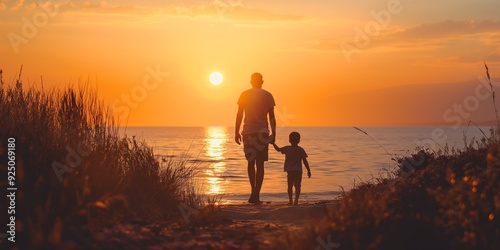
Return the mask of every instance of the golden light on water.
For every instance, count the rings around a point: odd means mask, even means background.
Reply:
[[[206,176],[206,183],[208,184],[207,191],[210,194],[220,194],[224,193],[225,189],[223,185],[225,181],[221,176],[226,170],[226,164],[223,160],[225,159],[224,155],[226,151],[226,144],[228,140],[228,135],[227,131],[225,127],[207,127],[205,131],[205,155],[211,160],[215,162],[211,163],[205,171]]]
[[[210,168],[206,170],[206,174],[207,176],[206,180],[208,184],[208,190],[207,190],[209,194],[219,194],[224,193],[225,189],[224,188],[221,184],[222,184],[223,180],[220,176],[221,174],[225,172],[225,165],[227,165],[223,162],[217,162],[219,163],[215,163],[211,164]]]

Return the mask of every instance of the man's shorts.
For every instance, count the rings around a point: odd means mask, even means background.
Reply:
[[[243,139],[244,151],[247,161],[257,160],[258,161],[268,161],[269,133],[252,133],[243,135]]]
[[[302,172],[300,171],[288,171],[287,174],[287,179],[288,187],[295,186],[295,188],[300,188],[301,186],[302,176]]]

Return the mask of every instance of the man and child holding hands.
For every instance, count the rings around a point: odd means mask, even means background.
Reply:
[[[260,191],[262,186],[264,175],[264,162],[268,160],[268,145],[272,144],[275,149],[285,155],[284,169],[287,173],[289,205],[297,205],[301,190],[302,170],[302,163],[306,167],[309,179],[311,176],[311,171],[307,159],[307,155],[304,149],[298,145],[300,141],[300,134],[296,132],[289,133],[289,141],[291,145],[280,148],[275,144],[276,132],[276,122],[274,112],[275,103],[272,94],[267,91],[262,89],[263,79],[261,73],[254,73],[251,77],[251,82],[252,88],[243,92],[238,101],[238,111],[236,116],[235,137],[235,142],[240,145],[243,141],[245,156],[248,162],[248,173],[252,191],[248,202],[256,204],[260,204]],[[240,129],[243,119],[245,116],[243,129],[240,135]],[[293,199],[293,186],[295,186],[295,202]],[[269,123],[271,127],[271,135],[269,135]]]

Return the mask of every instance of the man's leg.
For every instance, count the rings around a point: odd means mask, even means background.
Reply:
[[[255,162],[255,160],[249,160],[248,163],[248,167],[247,171],[248,171],[249,180],[251,187],[251,195],[248,201],[248,202],[252,203],[255,202],[255,198],[256,182]]]
[[[260,193],[263,182],[264,176],[264,160],[258,159],[256,161],[256,165],[257,171],[256,171],[255,194],[256,201],[260,201]]]

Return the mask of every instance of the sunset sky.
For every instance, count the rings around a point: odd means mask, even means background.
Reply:
[[[355,1],[331,0],[303,1],[226,0],[130,1],[46,1],[0,0],[0,65],[5,82],[13,82],[22,64],[24,84],[40,87],[40,76],[43,76],[44,88],[78,86],[88,81],[108,104],[113,106],[123,125],[136,126],[186,126],[233,125],[237,107],[236,102],[241,91],[250,88],[249,77],[255,71],[264,75],[264,88],[273,93],[277,104],[278,125],[299,126],[363,125],[396,125],[407,124],[391,113],[390,97],[366,99],[357,98],[384,88],[388,94],[399,86],[473,82],[485,74],[483,61],[487,62],[493,77],[500,76],[500,1],[496,0],[413,0],[393,0]],[[431,100],[422,100],[418,107],[423,110],[434,110],[432,114],[405,119],[409,123],[444,122],[442,115],[454,102],[446,103],[447,93],[440,93],[445,101],[440,107]],[[210,84],[209,77],[214,70],[223,74],[225,80],[218,86]],[[372,108],[374,116],[368,118],[359,111]],[[402,115],[408,107],[395,104]],[[453,100],[463,100],[466,96],[455,96]]]

